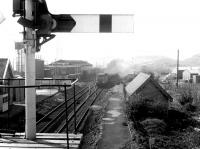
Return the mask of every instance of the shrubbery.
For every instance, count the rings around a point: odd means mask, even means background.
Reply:
[[[184,107],[186,111],[195,112],[197,108],[197,107],[193,105],[190,103],[186,103],[184,106]]]
[[[128,118],[132,121],[136,123],[131,125],[133,126],[135,133],[135,140],[138,144],[144,148],[149,148],[149,138],[154,138],[154,144],[150,147],[153,149],[164,149],[168,148],[173,149],[189,149],[194,148],[200,145],[199,140],[200,136],[199,132],[195,132],[194,128],[200,128],[200,123],[192,117],[198,113],[199,108],[198,107],[200,99],[197,88],[193,88],[189,86],[179,88],[175,90],[169,90],[176,94],[181,95],[177,98],[174,98],[173,102],[169,104],[169,108],[163,107],[160,105],[148,104],[150,103],[148,99],[144,99],[140,97],[137,97],[127,102],[127,111]],[[146,133],[140,133],[144,131]],[[177,97],[176,95],[172,97]]]
[[[196,95],[194,92],[196,91],[192,91],[192,89],[188,87],[183,87],[185,88],[180,88],[180,91],[179,91],[181,95],[181,98],[178,99],[178,102],[182,105],[184,110],[187,112],[194,112],[197,108],[194,104],[194,94]]]
[[[166,120],[164,121],[167,123],[169,131],[170,130],[177,130],[177,129],[181,130],[187,128],[189,126],[195,126],[197,124],[196,120],[192,119],[188,114],[183,111],[182,111],[175,109],[169,109],[168,112],[168,116]]]
[[[135,119],[135,120],[139,121],[143,120],[147,118],[154,118],[165,119],[167,115],[167,107],[164,106],[159,104],[149,104],[149,100],[141,97],[140,96],[136,96],[133,100],[129,100],[127,103],[126,112],[128,116],[129,119],[131,120]]]
[[[186,105],[184,104],[188,103],[192,104],[193,102],[192,92],[191,89],[184,89],[180,91],[181,93],[181,99],[180,97],[179,101],[181,105]]]
[[[152,135],[157,134],[161,134],[165,133],[167,127],[166,123],[162,120],[154,118],[155,119],[146,119],[143,121],[141,123],[146,131],[148,132],[148,134]]]

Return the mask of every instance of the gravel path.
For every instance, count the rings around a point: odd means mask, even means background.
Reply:
[[[130,139],[130,136],[128,127],[126,125],[122,125],[126,122],[125,117],[125,116],[123,112],[123,101],[122,97],[123,97],[121,93],[122,93],[122,89],[120,86],[116,86],[112,91],[113,91],[113,95],[109,98],[109,103],[106,112],[105,116],[103,118],[103,124],[102,137],[99,141],[97,145],[98,147],[98,149],[118,149],[122,147],[126,142],[126,141]]]

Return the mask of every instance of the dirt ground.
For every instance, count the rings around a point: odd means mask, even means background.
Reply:
[[[105,115],[104,116],[102,120],[103,126],[103,128],[102,137],[98,143],[98,149],[117,149],[122,148],[122,147],[127,141],[130,137],[129,129],[128,129],[127,125],[123,125],[126,121],[123,108],[123,100],[122,87],[120,86],[115,86],[112,90],[112,94],[108,99],[108,104]]]
[[[124,112],[123,96],[122,91],[122,86],[120,85],[116,86],[108,91],[105,96],[97,103],[95,104],[101,108],[92,114],[88,121],[90,124],[87,123],[87,127],[85,131],[84,137],[81,149],[112,149],[121,149],[126,145],[127,141],[131,139],[130,135],[129,130],[126,124],[126,118]]]

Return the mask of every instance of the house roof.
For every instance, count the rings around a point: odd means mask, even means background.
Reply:
[[[179,70],[185,71],[186,70],[195,70],[200,69],[200,67],[193,67],[187,66],[189,67],[179,67]],[[172,73],[175,73],[176,75],[177,71],[177,67],[176,67],[172,69]]]
[[[6,74],[6,72],[10,70],[11,71],[11,75],[13,76],[13,72],[9,59],[5,58],[0,58],[0,79],[5,79],[6,77],[7,72]]]
[[[184,70],[190,72],[192,74],[200,74],[200,70],[198,69],[192,69],[188,70]]]
[[[88,65],[92,66],[93,65],[87,62],[88,61],[78,60],[59,60],[57,61],[56,61],[50,64],[51,65],[81,65],[79,64],[84,65]]]
[[[135,93],[141,88],[147,84],[147,82],[151,81],[152,85],[153,83],[154,85],[166,98],[171,100],[172,98],[157,82],[151,77],[152,76],[144,73],[139,73],[126,87],[126,91],[129,96]]]
[[[6,68],[8,60],[7,58],[0,58],[0,78],[3,79],[5,70],[6,70]]]
[[[143,73],[139,73],[126,87],[126,92],[130,95],[131,95],[137,91],[149,78],[150,80],[150,75]]]

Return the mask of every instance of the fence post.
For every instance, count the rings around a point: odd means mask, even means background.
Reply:
[[[18,98],[17,101],[22,101],[21,97],[21,93],[22,89],[20,88],[18,88],[19,94],[20,95],[16,97]],[[21,83],[19,82],[21,82],[19,78],[18,82],[20,87]],[[16,88],[16,90],[17,90],[17,89]]]
[[[9,109],[10,111],[9,107],[10,101],[9,103],[10,99],[10,88],[8,88],[8,102],[7,100],[8,104],[8,113],[7,117],[8,115],[7,120],[8,118],[7,128],[9,131],[10,123],[10,114]],[[8,86],[10,86],[10,80],[8,78]]]
[[[66,128],[67,142],[67,149],[69,149],[69,140],[68,127],[68,114],[67,109],[68,105],[67,100],[67,95],[66,82],[64,85],[65,101],[65,105],[66,119]]]
[[[76,97],[75,88],[75,83],[73,86],[74,90],[73,88],[74,94],[74,125],[75,135],[77,133],[76,124],[76,102],[75,95]]]
[[[58,87],[58,91],[61,91],[60,86]],[[61,80],[58,80],[59,84],[58,82],[59,86],[61,83],[60,84]],[[56,80],[55,81],[56,83]]]
[[[25,86],[23,89],[24,95],[24,99],[23,99],[25,102],[25,96],[26,98],[25,91]],[[23,85],[25,85],[25,80],[24,83]]]

